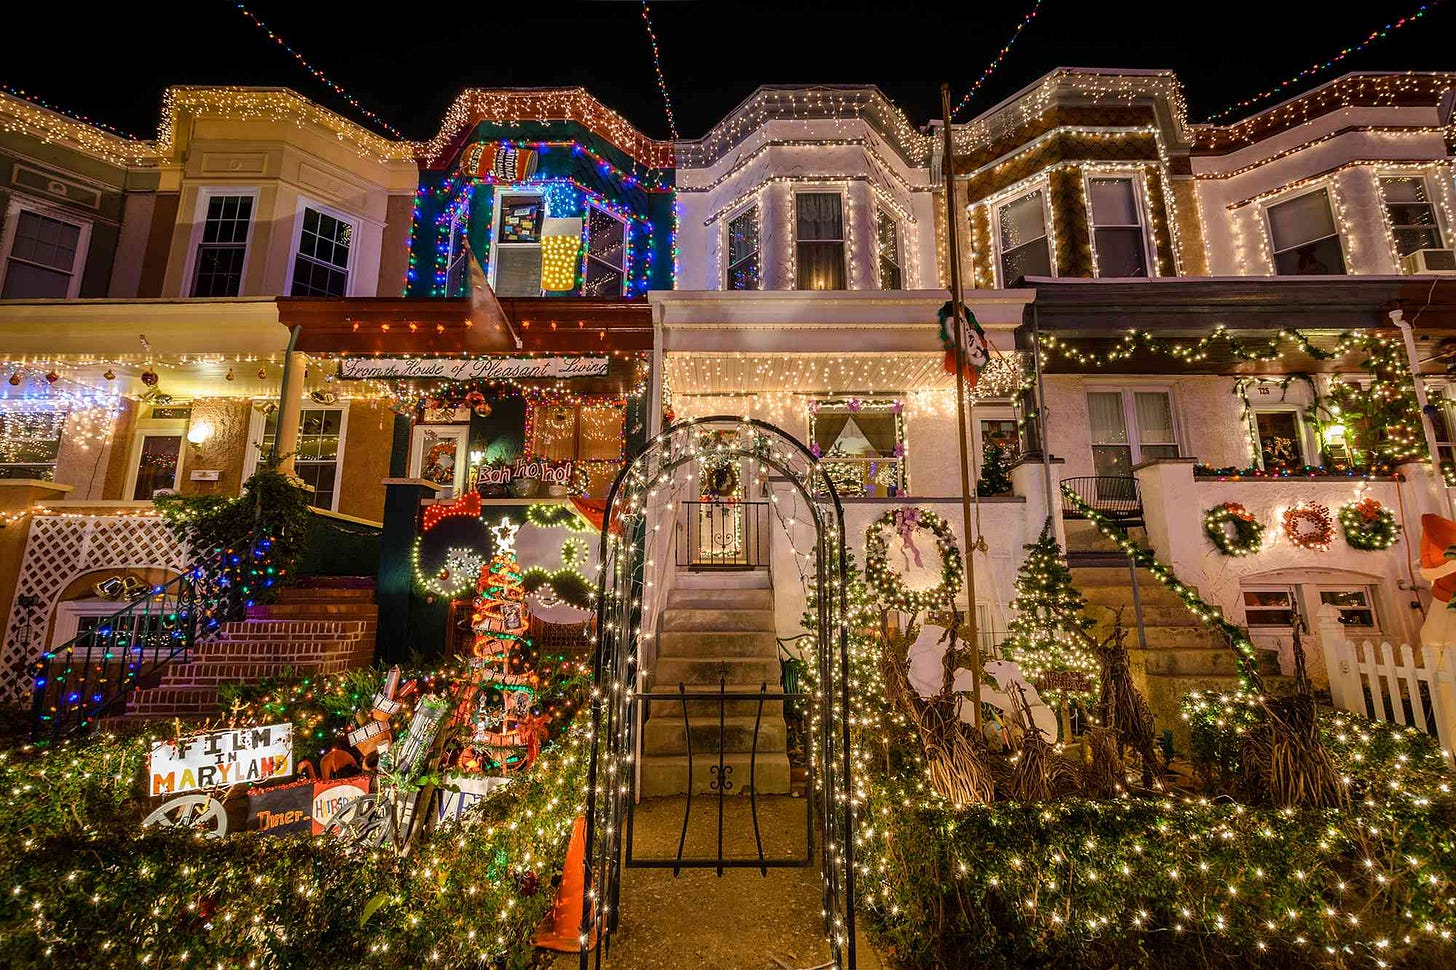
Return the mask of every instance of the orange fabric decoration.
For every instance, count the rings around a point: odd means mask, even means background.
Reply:
[[[1421,566],[1428,569],[1439,567],[1451,561],[1444,556],[1447,548],[1456,544],[1456,522],[1441,516],[1429,513],[1422,516]],[[1432,597],[1443,603],[1449,603],[1456,594],[1456,573],[1432,582]]]

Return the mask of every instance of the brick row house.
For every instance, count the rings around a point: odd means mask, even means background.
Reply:
[[[154,141],[121,139],[12,98],[0,98],[4,222],[0,242],[0,517],[0,611],[5,614],[0,700],[25,704],[33,661],[117,608],[96,590],[111,578],[172,576],[188,559],[150,511],[158,490],[236,495],[264,448],[277,447],[311,491],[322,547],[306,586],[227,631],[215,670],[246,679],[283,667],[449,652],[458,638],[461,595],[429,582],[445,552],[426,541],[420,511],[472,492],[517,520],[569,501],[559,493],[479,490],[480,470],[523,459],[571,467],[576,497],[600,500],[631,451],[671,421],[715,414],[749,415],[784,429],[820,454],[844,500],[852,552],[870,521],[908,499],[942,513],[962,537],[954,380],[945,372],[936,316],[947,296],[946,177],[955,181],[965,299],[998,352],[977,383],[969,428],[973,479],[982,478],[988,449],[1011,457],[1010,488],[978,498],[975,613],[988,648],[1003,634],[1021,551],[1050,517],[1073,554],[1099,552],[1085,522],[1063,519],[1063,480],[1136,480],[1149,544],[1210,602],[1250,628],[1271,672],[1290,672],[1290,621],[1330,605],[1356,634],[1416,643],[1425,590],[1411,561],[1421,512],[1451,513],[1447,483],[1420,440],[1394,450],[1330,408],[1383,384],[1369,369],[1371,342],[1414,328],[1436,464],[1456,456],[1446,370],[1456,302],[1451,116],[1456,74],[1353,74],[1228,125],[1190,124],[1177,77],[1158,71],[1059,69],[952,130],[953,158],[945,158],[938,122],[920,128],[873,86],[761,87],[702,138],[657,142],[580,89],[463,92],[429,141],[388,140],[281,88],[172,88]],[[1399,514],[1405,538],[1374,553],[1334,543],[1322,553],[1275,539],[1256,556],[1222,557],[1201,531],[1207,508],[1236,501],[1271,524],[1301,502],[1335,509],[1369,497]],[[1162,714],[1188,686],[1232,683],[1232,671],[1188,631],[1143,622],[1136,665]],[[204,649],[129,706],[132,711],[203,710],[214,695]],[[804,605],[790,535],[758,550],[772,580],[773,633],[795,636]],[[304,639],[334,644],[329,656],[288,657],[267,622],[334,624]],[[475,332],[470,294],[481,278],[499,295],[513,335]],[[560,568],[561,531],[525,527],[521,559]],[[644,606],[648,630],[668,611],[679,572],[667,568]],[[695,523],[682,512],[662,541],[694,544]],[[565,631],[584,614],[542,608]],[[418,362],[460,363],[444,376]]]

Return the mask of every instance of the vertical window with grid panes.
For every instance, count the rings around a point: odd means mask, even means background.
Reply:
[[[998,208],[997,215],[1001,278],[1002,286],[1010,286],[1023,276],[1054,276],[1052,266],[1043,193],[1037,190]]]
[[[761,284],[760,265],[760,231],[758,206],[754,205],[740,212],[729,220],[727,228],[727,263],[725,285],[728,290],[758,290]]]
[[[1096,276],[1107,278],[1145,277],[1149,274],[1144,233],[1134,180],[1130,177],[1089,178],[1088,186],[1093,242],[1096,260]]]
[[[293,296],[343,297],[347,295],[350,250],[354,228],[350,223],[306,206],[297,251],[295,256],[291,292]]]
[[[343,410],[339,408],[318,408],[306,407],[301,410],[298,439],[294,457],[295,475],[314,489],[309,503],[316,508],[331,509],[335,507],[339,478],[339,470],[343,441]],[[274,449],[277,433],[278,412],[274,410],[266,416],[260,454],[269,455]]]
[[[1442,248],[1442,239],[1435,208],[1429,195],[1426,180],[1420,176],[1382,177],[1379,182],[1387,216],[1396,248],[1397,258],[1403,258],[1418,250]]]
[[[73,284],[80,269],[83,230],[80,225],[23,208],[16,208],[12,240],[4,269],[4,284],[0,291],[0,298],[13,299],[65,298],[71,295]]]
[[[802,290],[841,290],[846,288],[845,236],[841,194],[837,193],[800,192],[795,195],[796,258],[796,288]]]
[[[1267,212],[1276,275],[1343,275],[1346,271],[1338,229],[1334,221],[1328,189],[1319,189],[1296,198],[1269,206]]]
[[[541,237],[544,203],[541,194],[503,194],[496,201],[496,226],[493,250],[490,255],[494,291],[502,297],[536,297],[541,295],[541,274],[542,270]]]
[[[191,295],[195,297],[230,297],[240,295],[243,269],[254,200],[248,195],[213,195],[208,198],[201,238],[195,256]]]
[[[898,224],[893,216],[885,209],[876,207],[876,236],[878,259],[878,274],[880,288],[886,290],[899,290],[903,284],[903,265]]]
[[[1134,466],[1153,459],[1179,457],[1169,391],[1158,389],[1108,389],[1087,392],[1090,432],[1095,471],[1097,476],[1130,477]]]
[[[624,295],[626,288],[626,259],[627,227],[624,221],[597,205],[587,205],[587,235],[585,261],[583,272],[582,295],[588,297],[611,297]]]

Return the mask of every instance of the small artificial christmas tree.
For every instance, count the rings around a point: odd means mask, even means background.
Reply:
[[[977,487],[978,495],[987,496],[1009,494],[1012,490],[1012,484],[1009,473],[1010,467],[1010,452],[1003,444],[992,442],[985,446]]]
[[[1027,680],[1034,684],[1043,700],[1055,711],[1074,706],[1086,710],[1097,700],[1100,665],[1086,633],[1094,622],[1082,613],[1085,603],[1071,582],[1072,578],[1048,519],[1037,542],[1024,546],[1027,555],[1015,583],[1017,593],[1010,606],[1017,616],[1008,624],[1008,636],[1001,646],[1002,653],[1019,665]]]

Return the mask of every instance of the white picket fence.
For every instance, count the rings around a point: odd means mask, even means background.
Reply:
[[[1456,743],[1456,672],[1453,668],[1452,648],[1434,649],[1365,641],[1357,643],[1347,639],[1336,608],[1324,606],[1318,620],[1320,640],[1327,667],[1332,703],[1336,708],[1388,722],[1415,727],[1437,738],[1450,764]]]

